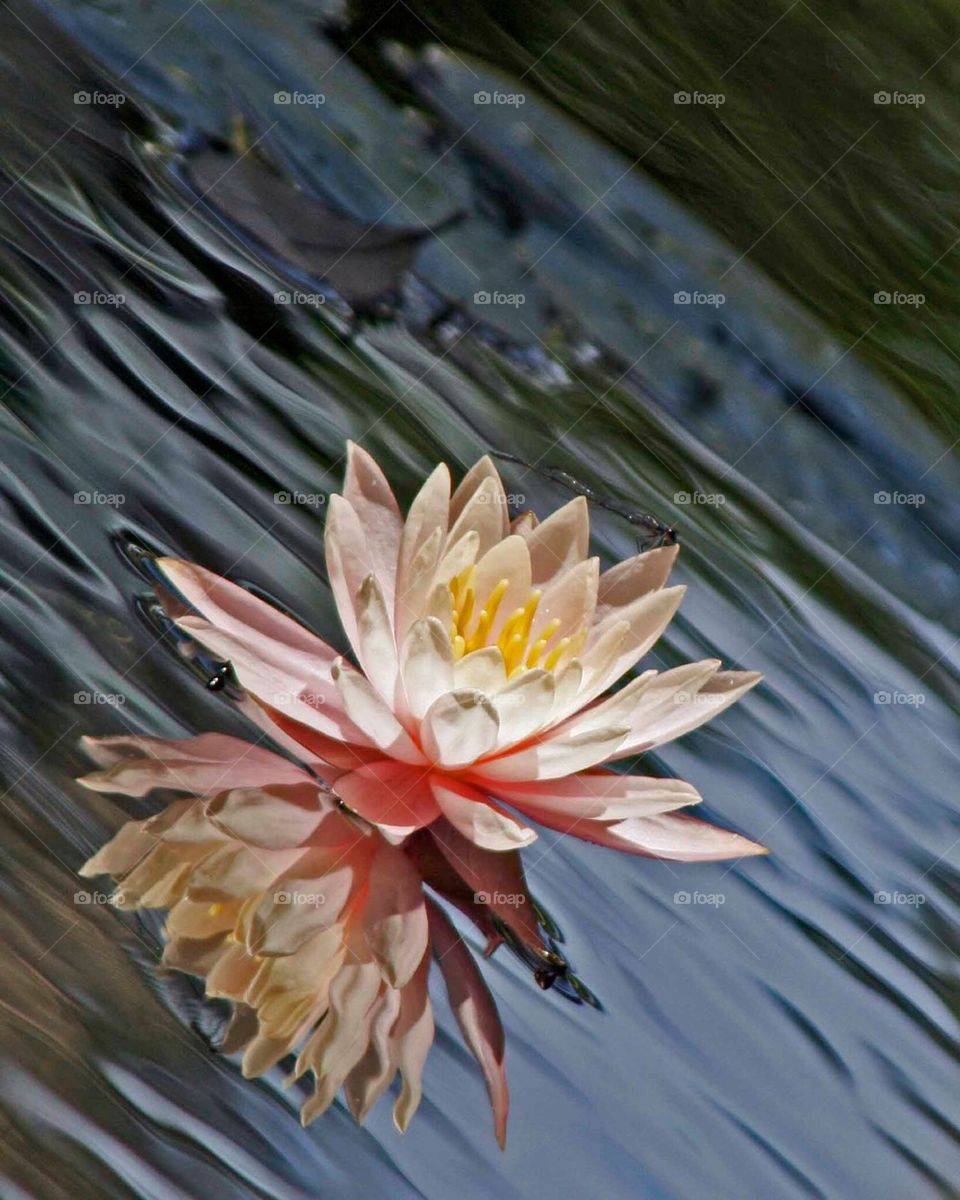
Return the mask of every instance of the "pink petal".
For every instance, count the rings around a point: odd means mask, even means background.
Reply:
[[[400,991],[389,987],[382,996],[379,1006],[371,1023],[369,1044],[362,1058],[344,1080],[344,1094],[349,1109],[357,1122],[362,1125],[368,1113],[390,1084],[396,1072],[396,1059],[395,1048],[391,1034],[400,1012],[402,996]]]
[[[589,513],[585,497],[579,496],[553,513],[526,535],[531,561],[534,586],[541,586],[564,574],[586,558],[589,546]]]
[[[466,506],[474,497],[481,486],[488,480],[493,484],[497,495],[506,497],[498,470],[489,456],[484,456],[467,471],[451,498],[449,518],[451,524],[458,519]],[[497,505],[504,517],[505,525],[508,514],[506,502]],[[505,532],[500,536],[505,536]]]
[[[681,736],[718,716],[763,679],[761,673],[729,671],[712,674],[699,688],[679,692],[672,697],[673,702],[649,717],[641,710],[636,714],[632,731],[617,750],[617,757],[641,753]]]
[[[469,905],[463,905],[464,896],[460,894],[453,902],[476,922],[478,916],[476,905],[497,915],[529,946],[537,952],[545,949],[540,929],[527,888],[520,853],[515,850],[492,851],[478,846],[472,839],[465,837],[442,816],[430,826],[426,834],[439,849],[450,867],[470,890]],[[482,933],[489,936],[486,922],[478,921]],[[435,887],[430,877],[423,881]]]
[[[536,840],[536,832],[520,822],[484,793],[466,782],[435,774],[429,778],[432,790],[440,809],[449,822],[467,839],[488,850],[499,851],[515,850]]]
[[[664,586],[679,552],[679,545],[674,545],[650,550],[623,561],[600,575],[598,601],[595,617],[594,635],[605,620],[618,618],[621,609],[643,595],[658,590]]]
[[[363,916],[363,928],[370,951],[382,967],[386,980],[392,987],[401,988],[409,982],[427,950],[428,929],[421,879],[406,856],[398,849],[383,841],[374,857],[368,873],[368,894]]]
[[[502,1150],[505,1145],[509,1097],[504,1067],[504,1033],[492,996],[470,952],[442,910],[434,902],[427,900],[431,941],[444,978],[450,1003],[466,1043],[474,1055],[484,1074],[493,1110],[496,1138]]]
[[[489,549],[476,563],[475,595],[476,599],[474,621],[492,590],[505,578],[509,586],[501,599],[496,618],[490,626],[487,641],[491,643],[495,641],[505,621],[514,610],[525,605],[530,595],[531,587],[531,574],[529,554],[523,538],[518,536],[507,536]]]
[[[553,710],[556,684],[554,674],[541,669],[532,669],[515,676],[495,695],[490,698],[499,719],[497,750],[499,751],[524,741],[549,723]]]
[[[283,739],[288,740],[308,751],[310,755],[337,769],[319,773],[330,783],[338,777],[339,771],[352,769],[365,762],[378,760],[382,755],[361,732],[357,731],[364,744],[349,742],[327,736],[295,720],[259,701],[256,706],[263,712],[265,720],[261,726],[272,735],[274,726]]]
[[[324,536],[324,547],[328,579],[343,629],[352,647],[356,650],[358,643],[355,603],[363,582],[373,570],[371,560],[367,554],[363,530],[358,517],[351,505],[341,496],[334,494],[329,499]]]
[[[593,615],[596,603],[599,578],[599,559],[592,558],[580,561],[562,574],[557,576],[544,590],[531,633],[531,644],[539,638],[548,623],[556,619],[559,623],[545,654],[562,638],[575,635],[580,629],[588,627]]]
[[[583,819],[571,822],[566,818],[528,804],[524,808],[535,820],[549,827],[594,843],[641,856],[679,861],[713,861],[768,853],[766,848],[737,834],[684,814],[670,814],[640,818],[632,818],[612,823]]]
[[[398,836],[405,836],[434,820],[439,814],[439,808],[427,781],[427,772],[393,760],[381,760],[358,768],[341,777],[335,785],[335,790],[346,805],[368,821]]]
[[[332,678],[329,664],[323,663],[321,675],[315,669],[317,662],[297,657],[295,664],[279,663],[270,644],[254,645],[220,628],[203,618],[191,615],[179,619],[176,625],[217,657],[229,661],[241,685],[251,695],[330,736],[357,739],[356,731],[344,717]]]
[[[156,788],[166,788],[203,796],[233,787],[255,787],[273,783],[297,783],[309,780],[309,774],[298,766],[264,748],[224,734],[208,733],[193,738],[163,739],[126,735],[104,738],[83,738],[83,747],[94,759],[109,769],[80,778],[78,782],[91,790],[141,796]]]
[[[403,525],[403,519],[390,486],[380,467],[369,454],[353,442],[348,442],[348,462],[343,492],[344,498],[356,512],[363,532],[368,559],[383,588],[392,618],[396,576]]]
[[[394,1123],[400,1132],[405,1131],[420,1102],[422,1069],[434,1037],[434,1020],[427,988],[430,960],[429,955],[424,957],[414,976],[402,991],[400,1014],[392,1031],[391,1039],[398,1069],[401,1073],[403,1082],[401,1092],[396,1101],[393,1112]]]
[[[578,698],[581,703],[587,703],[603,692],[651,649],[672,619],[685,593],[685,586],[660,589],[641,597],[625,607],[621,615],[597,641],[580,656],[584,670],[584,683]]]
[[[336,655],[328,645],[297,622],[241,587],[197,565],[171,558],[160,558],[156,566],[197,613],[212,625],[235,638],[276,668],[293,674],[305,682],[313,676],[329,679],[329,668]]]
[[[540,813],[549,812],[572,821],[579,819],[609,820],[657,815],[673,809],[700,802],[701,797],[692,785],[677,779],[617,774],[609,771],[589,771],[554,780],[504,783],[497,785],[497,794],[523,811],[532,806]]]
[[[581,734],[561,735],[542,739],[516,751],[480,761],[474,765],[471,775],[478,782],[488,784],[491,790],[497,792],[499,781],[547,779],[554,779],[588,769],[614,757],[627,732],[627,726],[587,730]]]
[[[319,790],[315,784],[303,783],[290,786],[281,786],[233,788],[218,795],[206,805],[205,813],[219,829],[248,845],[271,849],[285,849],[300,846],[312,836],[327,816],[339,815],[331,798]]]
[[[477,554],[480,558],[508,534],[508,512],[503,488],[498,476],[485,478],[451,526],[446,544],[451,547],[468,532],[475,532],[479,537]]]
[[[450,472],[445,464],[440,464],[427,479],[410,506],[402,533],[397,579],[396,624],[398,637],[402,637],[411,620],[418,614],[419,609],[408,607],[406,597],[419,573],[414,566],[430,539],[436,540],[438,553],[441,539],[445,541],[448,530],[450,487]],[[434,567],[438,559],[431,553],[428,557],[434,558]]]
[[[263,889],[263,897],[248,922],[246,945],[248,953],[269,956],[285,956],[294,954],[308,943],[316,934],[330,930],[342,921],[344,911],[366,880],[368,865],[375,847],[374,837],[358,833],[352,847],[306,851],[273,877]]]

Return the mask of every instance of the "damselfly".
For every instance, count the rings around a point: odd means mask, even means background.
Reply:
[[[590,502],[618,515],[643,533],[638,535],[643,550],[678,544],[678,535],[674,529],[666,525],[653,515],[632,510],[598,494],[590,487],[561,469],[533,464],[507,452],[490,451],[494,457],[523,466],[551,480],[584,497]]]

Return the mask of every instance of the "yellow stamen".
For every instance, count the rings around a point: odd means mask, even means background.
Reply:
[[[211,917],[216,917],[220,915],[224,907],[222,903],[212,903],[208,909],[208,915]]]
[[[549,671],[554,671],[560,658],[571,643],[571,637],[563,637],[544,662],[544,668]]]
[[[520,667],[526,642],[524,634],[517,632],[512,634],[505,648],[501,645],[507,676],[511,677]]]
[[[552,618],[544,628],[540,636],[528,654],[525,665],[529,668],[535,668],[540,657],[548,643],[559,628],[561,623],[558,618]]]
[[[506,654],[506,649],[512,636],[523,616],[525,610],[522,608],[517,608],[505,621],[498,638],[497,643],[502,653]]]
[[[466,643],[464,638],[459,634],[455,634],[452,639],[452,646],[454,659],[458,660],[462,658],[466,651]]]

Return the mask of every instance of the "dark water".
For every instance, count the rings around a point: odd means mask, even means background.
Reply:
[[[717,283],[737,255],[615,152],[537,101],[532,91],[436,48],[348,55],[320,30],[314,5],[69,5],[57,19],[106,65],[99,74],[39,11],[18,3],[0,11],[5,120],[0,161],[0,360],[2,364],[0,574],[3,945],[0,1196],[20,1197],[580,1197],[657,1200],[921,1200],[958,1195],[957,1002],[957,464],[951,440],[746,263]],[[539,991],[519,964],[498,956],[487,969],[506,1027],[513,1106],[507,1153],[495,1150],[481,1081],[446,1020],[427,1067],[425,1104],[404,1139],[381,1104],[361,1131],[339,1105],[304,1133],[279,1073],[253,1083],[208,1048],[222,1018],[185,978],[158,975],[158,923],[77,901],[76,867],[123,819],[117,803],[76,788],[80,733],[245,731],[224,697],[210,693],[142,615],[147,585],[124,550],[139,543],[194,559],[270,593],[333,641],[341,640],[322,569],[323,494],[339,486],[348,436],[378,455],[405,502],[440,457],[459,469],[492,447],[569,471],[626,508],[655,512],[680,530],[685,606],[651,665],[713,655],[768,677],[740,706],[647,764],[689,778],[707,797],[708,816],[769,844],[772,856],[738,865],[680,866],[620,857],[546,832],[526,856],[531,886],[562,924],[572,962],[606,1005],[601,1014]],[[253,214],[195,204],[185,182],[239,118],[284,177],[310,189],[303,220],[288,193],[257,209],[261,238],[248,237]],[[594,543],[606,564],[635,551],[634,529],[614,512],[593,511]],[[542,512],[567,498],[561,486],[507,465],[508,489]],[[310,263],[344,254],[342,285],[364,318],[311,278]],[[379,217],[392,234],[361,263],[350,248]],[[75,104],[74,91],[122,90],[126,105]],[[526,93],[524,105],[475,105],[474,92]],[[675,304],[682,290],[725,294],[723,307]],[[277,90],[325,95],[323,104],[274,104]],[[398,286],[372,302],[366,282],[379,271]],[[523,305],[474,303],[479,292],[524,295]],[[923,504],[876,503],[876,493],[923,494]],[[324,297],[309,304],[276,304],[278,291]],[[406,235],[463,216],[407,249]],[[278,504],[279,491],[317,497],[312,503]]]

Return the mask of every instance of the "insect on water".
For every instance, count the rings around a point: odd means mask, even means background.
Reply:
[[[644,532],[638,534],[639,548],[643,550],[675,545],[679,540],[676,531],[651,514],[637,512],[599,495],[590,487],[560,468],[542,467],[528,462],[507,452],[491,451],[494,457],[526,467],[584,497],[594,504],[620,516],[635,528]]]

